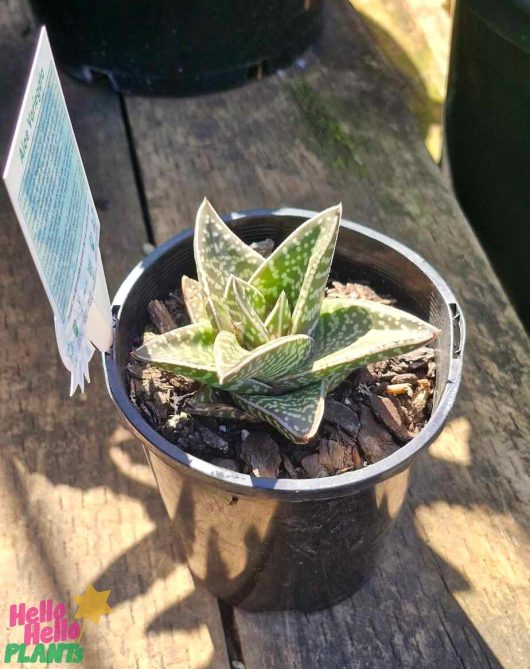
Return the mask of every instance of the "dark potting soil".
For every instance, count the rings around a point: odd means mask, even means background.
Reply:
[[[357,369],[327,397],[324,417],[317,436],[307,445],[293,444],[271,426],[262,422],[192,415],[186,411],[187,404],[200,389],[197,382],[138,361],[131,358],[127,368],[131,400],[151,425],[167,439],[188,453],[212,463],[238,472],[271,478],[315,478],[329,476],[365,467],[390,455],[415,436],[425,425],[431,413],[436,369],[433,348],[423,347],[414,352]],[[149,305],[150,324],[145,329],[143,340],[189,323],[189,319],[178,288],[163,300],[154,300]],[[350,296],[392,304],[394,299],[376,294],[369,286],[360,283],[331,281],[327,290],[327,296]],[[267,240],[255,245],[266,256],[271,250]]]

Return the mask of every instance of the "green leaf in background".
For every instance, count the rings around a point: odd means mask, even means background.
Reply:
[[[181,287],[183,299],[190,319],[192,323],[202,320],[209,320],[207,312],[199,282],[183,274],[181,281]]]
[[[202,386],[200,390],[196,393],[194,397],[188,400],[185,407],[187,412],[196,415],[214,416],[214,417],[254,422],[258,419],[236,407],[223,401],[217,397],[217,393],[209,386]]]

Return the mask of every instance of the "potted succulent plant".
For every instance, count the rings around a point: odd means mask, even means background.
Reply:
[[[298,212],[259,212],[234,218],[231,230],[206,199],[199,208],[195,228],[169,241],[130,275],[115,299],[116,330],[113,351],[104,359],[109,389],[129,428],[142,440],[162,496],[182,542],[192,573],[219,597],[249,609],[293,608],[312,609],[326,606],[350,594],[370,570],[404,499],[411,459],[434,438],[446,419],[460,379],[464,324],[456,301],[445,284],[423,260],[388,239],[347,222],[341,225],[341,205],[332,207],[305,220]],[[147,409],[143,414],[127,388],[127,372],[136,362],[167,374],[149,379],[150,387],[170,388],[161,404],[167,420],[163,430]],[[415,377],[418,387],[413,398],[435,386],[431,419],[415,434],[400,420],[405,405],[388,394],[389,388],[411,388],[408,377]],[[397,382],[389,385],[373,367],[385,361],[418,361],[407,354],[432,343],[430,379],[390,371]],[[393,295],[411,310],[398,309],[381,299],[358,299],[345,290],[329,289],[331,267],[344,280],[356,275]],[[181,311],[175,321],[160,301],[157,316],[170,322],[155,335],[144,332],[149,310],[181,280]],[[197,457],[197,434],[221,450],[237,453],[240,459]],[[269,236],[279,243],[267,258],[250,244]],[[372,375],[373,394],[365,379],[351,377],[355,369]],[[197,280],[187,276],[193,271],[192,238]],[[198,421],[193,442],[190,422]],[[455,347],[455,320],[460,327]]]

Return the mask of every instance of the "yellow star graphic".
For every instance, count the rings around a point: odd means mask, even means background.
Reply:
[[[98,624],[101,615],[110,613],[112,609],[107,602],[108,597],[111,591],[98,591],[90,584],[83,594],[74,597],[75,600],[79,607],[76,612],[74,617],[86,619],[90,620],[96,624]]]

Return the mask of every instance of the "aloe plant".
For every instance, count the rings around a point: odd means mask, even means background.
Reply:
[[[192,413],[267,421],[294,443],[306,443],[314,437],[322,420],[326,395],[346,378],[355,368],[410,351],[430,341],[438,332],[433,326],[401,310],[374,302],[349,298],[326,298],[325,291],[340,224],[341,205],[330,207],[301,225],[265,259],[235,235],[205,199],[197,212],[194,241],[197,280],[182,276],[182,291],[191,324],[152,338],[134,352],[135,358],[199,381],[202,385],[190,409]]]

